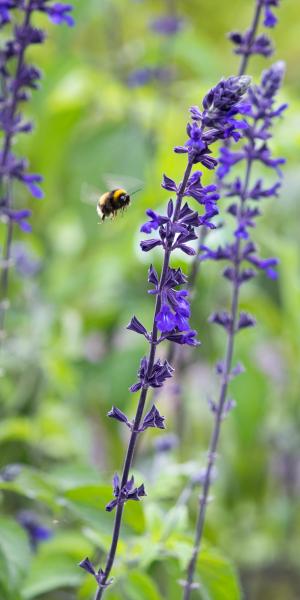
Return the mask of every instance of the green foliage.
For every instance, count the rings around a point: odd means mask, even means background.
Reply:
[[[0,529],[1,533],[0,540],[0,591],[2,600],[21,600],[20,594],[25,576],[30,566],[30,550],[26,535],[22,528],[11,518],[0,518]]]
[[[30,574],[25,583],[23,589],[23,594],[24,600],[38,598],[41,594],[62,588],[76,588],[80,583],[82,579],[82,575],[72,559],[64,554],[60,555],[50,556],[46,554],[39,557],[33,560]]]
[[[200,554],[197,566],[197,572],[200,584],[199,589],[202,600],[241,600],[241,594],[239,585],[235,571],[230,561],[220,554],[210,550],[205,550]]]
[[[147,295],[146,271],[152,259],[160,267],[160,252],[142,256],[138,249],[140,227],[146,207],[159,208],[168,197],[160,185],[163,172],[181,181],[183,159],[173,154],[172,147],[184,141],[187,112],[219,78],[237,72],[237,61],[225,37],[228,30],[247,27],[254,2],[178,2],[178,11],[185,18],[185,29],[167,41],[149,30],[149,21],[165,10],[161,2],[75,1],[77,27],[71,31],[49,29],[47,43],[31,56],[44,73],[44,82],[28,107],[35,117],[36,132],[19,140],[17,150],[29,157],[32,171],[44,174],[45,201],[37,203],[16,185],[17,205],[33,208],[33,233],[30,237],[16,230],[16,239],[26,243],[42,264],[35,278],[22,278],[15,272],[10,272],[10,309],[7,315],[7,338],[1,350],[0,423],[0,468],[20,464],[20,474],[10,481],[0,472],[0,600],[92,600],[96,582],[76,566],[87,554],[97,567],[103,566],[110,541],[114,514],[105,513],[105,504],[112,498],[112,473],[120,472],[129,432],[105,416],[114,403],[132,418],[138,399],[128,391],[147,346],[125,328],[133,313],[150,326],[154,298]],[[275,145],[277,156],[287,156],[286,179],[280,199],[265,204],[265,214],[254,236],[264,255],[280,256],[280,278],[276,284],[259,277],[243,290],[242,309],[257,315],[258,327],[239,336],[235,358],[243,362],[247,371],[230,385],[238,406],[223,425],[214,502],[209,505],[205,534],[206,543],[196,568],[200,589],[194,592],[195,600],[239,600],[245,594],[249,600],[293,600],[298,596],[299,544],[299,355],[300,351],[299,280],[299,170],[297,164],[299,139],[298,61],[295,52],[299,38],[297,3],[281,2],[279,25],[274,34],[278,52],[289,64],[283,98],[291,103],[289,114],[279,126]],[[148,496],[141,502],[127,502],[114,572],[115,581],[106,594],[107,600],[176,600],[182,596],[180,586],[191,551],[199,487],[190,485],[191,478],[204,465],[212,421],[205,400],[217,392],[213,364],[224,352],[224,335],[206,322],[211,310],[228,305],[228,288],[220,276],[219,264],[202,266],[193,308],[193,320],[203,345],[187,357],[182,381],[184,404],[178,407],[169,387],[160,398],[161,411],[166,417],[168,432],[176,431],[180,439],[179,447],[167,455],[156,452],[154,442],[157,431],[144,434],[134,464],[136,482],[144,481]],[[125,215],[100,227],[94,207],[82,201],[82,189],[87,182],[103,192],[106,173],[136,177],[144,183]],[[31,510],[54,534],[33,552],[17,518],[21,509]],[[148,66],[172,67],[175,75],[170,83],[156,82],[141,88],[127,88],[126,79],[133,69]],[[254,58],[251,67],[255,82],[267,61]],[[176,264],[187,271],[189,259],[179,258]]]

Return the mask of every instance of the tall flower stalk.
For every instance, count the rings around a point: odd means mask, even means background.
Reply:
[[[228,390],[229,382],[243,371],[242,365],[233,366],[233,357],[235,337],[238,332],[255,324],[255,320],[251,315],[239,311],[239,296],[241,286],[256,276],[258,269],[263,271],[273,280],[277,276],[274,268],[278,262],[276,258],[263,259],[258,256],[256,247],[250,237],[250,231],[255,225],[255,220],[261,213],[257,205],[262,199],[277,196],[280,185],[279,179],[270,187],[266,187],[262,179],[253,179],[253,169],[258,163],[275,170],[278,176],[281,177],[280,166],[286,161],[281,158],[273,158],[269,146],[274,120],[279,117],[286,108],[285,104],[274,107],[277,93],[281,85],[284,73],[284,63],[278,62],[269,69],[263,72],[260,85],[251,87],[248,92],[249,109],[247,118],[248,128],[245,133],[246,140],[243,146],[236,151],[232,151],[228,145],[224,145],[221,149],[217,174],[226,196],[238,199],[228,207],[228,212],[235,220],[234,239],[231,243],[213,250],[201,244],[201,261],[209,259],[228,262],[222,274],[232,285],[231,307],[229,311],[216,312],[210,317],[210,321],[223,327],[227,335],[227,341],[224,360],[218,363],[216,369],[220,379],[219,395],[216,402],[210,400],[210,407],[214,417],[214,425],[209,446],[208,457],[203,479],[203,488],[199,503],[199,510],[197,519],[193,552],[187,570],[187,578],[184,584],[183,600],[189,600],[193,586],[196,566],[201,546],[208,499],[216,457],[222,421],[234,406],[234,402],[228,398]],[[244,178],[236,177],[228,183],[226,178],[238,163],[244,164]],[[271,2],[265,3],[259,2],[257,8],[261,10],[264,3],[266,19],[271,19],[270,12]],[[254,24],[258,24],[258,19],[254,18]]]
[[[39,175],[28,172],[28,165],[26,160],[15,155],[12,150],[17,136],[22,133],[30,133],[33,127],[32,123],[24,118],[21,112],[21,105],[30,99],[32,90],[37,89],[41,78],[41,72],[34,66],[27,63],[26,57],[29,46],[42,44],[45,38],[45,34],[41,29],[37,29],[32,23],[35,13],[41,12],[46,13],[52,22],[56,24],[65,23],[71,27],[74,23],[71,13],[72,5],[46,0],[0,0],[0,29],[9,28],[13,35],[3,45],[0,50],[0,77],[1,81],[0,102],[0,126],[2,134],[2,144],[0,152],[0,211],[1,219],[5,224],[6,230],[2,254],[0,285],[0,326],[1,338],[4,334],[4,324],[7,305],[8,277],[11,264],[11,249],[15,224],[25,232],[31,232],[31,226],[28,220],[31,215],[31,210],[24,208],[17,208],[14,195],[14,182],[19,181],[35,198],[40,199],[44,196],[39,185],[43,178]]]
[[[250,58],[257,55],[268,57],[272,55],[273,51],[273,46],[271,40],[264,34],[258,34],[258,30],[261,23],[266,27],[273,27],[278,23],[275,15],[271,10],[279,6],[279,0],[254,0],[254,10],[250,28],[243,33],[235,31],[228,35],[235,47],[234,52],[238,55],[242,57],[238,69],[238,76],[246,75]],[[194,293],[201,263],[200,257],[202,252],[202,247],[209,229],[202,227],[199,233],[197,252],[192,262],[188,275],[188,289],[192,297]],[[169,344],[167,355],[167,360],[174,363],[178,380],[184,368],[184,353],[176,350],[172,344]],[[182,403],[181,391],[178,391],[176,409],[179,415],[178,422],[182,431],[184,424],[184,413]],[[226,145],[230,146],[230,139],[226,139]]]
[[[270,57],[274,51],[272,43],[266,34],[258,34],[258,30],[262,20],[265,27],[273,27],[277,24],[277,19],[271,8],[279,7],[279,0],[254,0],[254,9],[252,21],[250,28],[243,33],[235,31],[229,34],[229,38],[235,46],[234,52],[241,57],[238,72],[239,76],[245,75],[248,69],[249,61],[253,56],[258,55],[266,57]],[[206,234],[205,229],[202,229],[199,237],[198,251],[193,261],[189,275],[189,281],[190,291],[194,288],[196,283],[200,265],[199,257],[201,253],[201,248]]]
[[[148,282],[154,287],[148,292],[156,297],[152,327],[150,333],[135,315],[128,326],[129,330],[145,337],[149,345],[149,355],[142,358],[138,374],[138,381],[130,388],[132,393],[140,392],[136,413],[132,422],[119,408],[113,406],[108,416],[124,424],[130,431],[129,440],[121,478],[116,474],[113,480],[113,499],[106,507],[107,512],[116,509],[111,544],[104,569],[100,568],[97,572],[88,557],[81,562],[80,566],[95,577],[98,587],[96,600],[100,600],[106,588],[113,580],[109,578],[114,563],[120,532],[124,508],[127,501],[132,500],[139,501],[146,493],[143,484],[135,488],[134,479],[130,475],[137,439],[142,432],[151,427],[165,429],[164,420],[154,403],[149,411],[144,415],[147,400],[150,388],[155,389],[163,386],[166,380],[172,377],[173,369],[168,362],[157,357],[157,348],[166,340],[181,345],[195,346],[199,344],[196,338],[197,332],[191,329],[189,324],[190,308],[186,287],[187,279],[180,268],[170,267],[171,254],[177,249],[189,255],[195,254],[189,243],[197,238],[195,231],[197,227],[206,226],[214,227],[211,220],[218,212],[216,204],[218,198],[215,185],[203,186],[201,182],[202,172],[193,170],[194,165],[200,164],[209,169],[215,169],[217,162],[211,155],[211,146],[218,140],[230,137],[240,138],[240,131],[246,127],[245,122],[234,117],[244,111],[243,97],[250,84],[249,77],[234,77],[222,81],[205,96],[202,111],[194,105],[190,110],[192,120],[187,126],[188,141],[183,146],[175,147],[175,152],[186,154],[187,162],[182,182],[177,185],[170,177],[164,176],[162,187],[175,195],[175,201],[169,200],[165,214],[161,215],[151,209],[147,211],[148,221],[140,228],[143,233],[149,234],[153,231],[157,232],[158,236],[141,242],[141,248],[145,253],[160,246],[164,254],[160,277],[151,264],[148,273]],[[184,201],[184,197],[193,197],[204,209],[200,215]]]

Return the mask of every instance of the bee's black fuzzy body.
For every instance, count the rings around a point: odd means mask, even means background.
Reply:
[[[130,195],[124,189],[118,188],[105,193],[99,198],[97,205],[97,213],[103,222],[106,218],[110,216],[114,216],[118,211],[126,208],[130,203]]]

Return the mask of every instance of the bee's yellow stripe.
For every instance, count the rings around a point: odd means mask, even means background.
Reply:
[[[126,194],[126,191],[123,189],[119,189],[115,191],[113,195],[113,200],[116,201],[117,201],[122,194]]]

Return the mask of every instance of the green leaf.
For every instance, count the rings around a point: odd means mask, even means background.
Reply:
[[[64,495],[67,501],[67,506],[81,518],[87,521],[91,525],[96,525],[106,533],[111,532],[112,522],[111,515],[105,511],[105,506],[110,500],[112,496],[112,490],[111,486],[105,485],[89,485],[78,487],[67,491]],[[128,502],[125,507],[123,520],[124,524],[129,526],[133,530],[138,533],[142,533],[145,528],[145,521],[143,507],[141,502]]]
[[[141,598],[144,600],[162,600],[161,596],[154,581],[146,574],[138,570],[134,570],[129,572],[128,579],[126,585],[126,589],[128,589],[130,600],[141,600]]]
[[[0,582],[1,600],[18,600],[17,593],[29,566],[30,560],[30,550],[26,533],[14,520],[4,517],[0,519]]]
[[[81,583],[83,576],[80,569],[72,559],[68,558],[64,555],[46,556],[37,556],[34,560],[28,576],[24,583],[23,594],[25,600],[29,600],[42,594],[56,589],[68,587],[76,587]]]
[[[216,551],[209,549],[211,550],[204,550],[200,553],[197,564],[197,574],[199,578],[200,588],[200,597],[204,600],[241,600],[241,593],[238,579],[234,568],[231,562]]]
[[[175,532],[185,531],[187,526],[188,517],[187,512],[187,506],[176,506],[170,509],[164,520],[164,524],[163,529],[161,534],[163,539],[167,539],[169,536]]]
[[[55,490],[52,484],[48,483],[46,474],[26,466],[22,466],[21,472],[14,481],[0,481],[0,490],[7,490],[26,497],[32,500],[37,500],[45,502],[50,507],[54,509],[56,508],[55,495]]]

